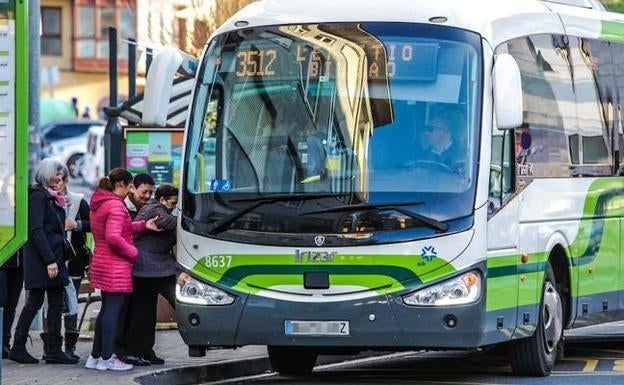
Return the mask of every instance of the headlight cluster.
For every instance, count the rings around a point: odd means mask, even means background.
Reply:
[[[198,281],[186,273],[182,273],[178,278],[176,289],[176,297],[179,302],[188,304],[216,306],[221,305],[229,305],[233,303],[236,298],[223,291]]]
[[[476,272],[469,272],[452,279],[407,295],[403,297],[404,303],[411,306],[438,306],[461,305],[473,303],[479,300],[481,294],[482,280],[481,275]]]

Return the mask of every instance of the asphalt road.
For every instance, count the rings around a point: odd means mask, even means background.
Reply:
[[[567,344],[565,358],[558,363],[552,375],[546,378],[526,378],[514,377],[502,351],[481,352],[425,352],[403,353],[317,367],[312,375],[305,377],[288,377],[270,374],[224,382],[230,384],[309,384],[343,384],[368,384],[481,385],[513,384],[522,385],[576,385],[624,385],[624,341],[605,343],[590,342]]]

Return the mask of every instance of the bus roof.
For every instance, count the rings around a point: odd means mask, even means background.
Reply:
[[[555,0],[551,1],[533,0],[390,0],[384,4],[378,0],[262,0],[253,3],[243,9],[221,27],[216,33],[248,27],[269,25],[340,22],[405,22],[434,24],[429,20],[433,17],[446,17],[447,21],[442,24],[480,33],[493,47],[516,37],[539,33],[565,33],[559,15],[567,23],[574,24],[572,29],[578,36],[596,38],[603,36],[604,22],[621,24],[621,34],[611,34],[610,40],[624,40],[624,15],[606,12],[593,5],[593,0]],[[577,6],[559,4],[564,2],[577,3]]]

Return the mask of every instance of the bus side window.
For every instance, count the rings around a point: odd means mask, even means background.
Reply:
[[[492,215],[502,207],[505,201],[514,191],[514,175],[515,171],[514,152],[514,131],[510,130],[500,131],[494,127],[492,139],[492,155],[490,167],[490,181],[488,210],[488,214]]]

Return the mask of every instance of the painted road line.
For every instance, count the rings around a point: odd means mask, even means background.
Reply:
[[[561,361],[572,362],[584,362],[585,364],[581,372],[584,373],[594,372],[600,361],[600,360],[596,359],[584,358],[565,358]]]

